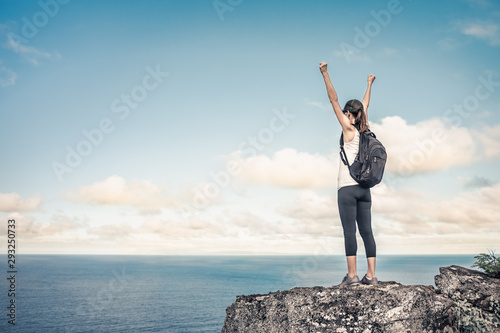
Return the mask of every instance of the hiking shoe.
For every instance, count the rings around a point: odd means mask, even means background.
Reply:
[[[373,279],[368,279],[365,273],[365,276],[362,278],[361,283],[367,285],[374,285],[378,284],[378,279],[375,277],[371,278]]]
[[[343,286],[348,285],[359,284],[360,282],[359,278],[356,274],[354,277],[350,278],[349,278],[347,274],[343,279],[340,285]]]

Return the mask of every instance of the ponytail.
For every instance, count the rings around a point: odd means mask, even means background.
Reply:
[[[357,126],[359,132],[364,132],[368,130],[369,130],[369,126],[366,112],[365,113],[362,106],[361,109],[356,116],[355,121],[355,126]]]
[[[364,110],[363,105],[359,100],[353,99],[354,100],[349,100],[346,104],[344,108],[344,111],[349,111],[355,118],[355,126],[358,130],[360,133],[369,130],[369,126],[366,113]]]

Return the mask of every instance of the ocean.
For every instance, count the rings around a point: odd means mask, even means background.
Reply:
[[[299,286],[330,286],[338,284],[346,273],[345,257],[341,256],[154,256],[63,255],[18,255],[16,259],[17,269],[14,281],[10,280],[6,260],[1,264],[3,277],[0,286],[1,314],[0,332],[199,332],[220,332],[225,318],[225,310],[235,299],[236,295],[263,294]],[[474,255],[398,256],[380,255],[377,259],[377,277],[383,281],[395,281],[405,284],[434,285],[434,276],[439,274],[439,267],[453,265],[468,267],[475,261]],[[364,257],[358,256],[358,272],[361,278],[366,268]],[[15,325],[8,324],[9,315],[12,311],[11,299],[15,300]],[[14,286],[16,297],[9,297],[9,291]]]

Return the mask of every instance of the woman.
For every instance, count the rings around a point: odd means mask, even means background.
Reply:
[[[379,283],[375,274],[376,256],[376,246],[371,227],[371,196],[370,189],[362,187],[351,177],[347,166],[340,161],[338,179],[338,206],[343,229],[348,272],[340,285],[348,285],[360,283],[372,285]],[[351,164],[359,150],[359,133],[369,129],[367,114],[371,92],[371,87],[375,79],[374,75],[368,75],[368,85],[362,102],[356,99],[348,101],[343,110],[340,106],[337,94],[332,84],[327,71],[327,65],[324,61],[320,66],[320,70],[323,76],[329,98],[336,116],[342,128],[344,143],[344,149],[347,155],[347,159]],[[360,280],[357,274],[356,261],[357,244],[356,239],[356,222],[364,243],[368,265],[368,270],[364,277]]]

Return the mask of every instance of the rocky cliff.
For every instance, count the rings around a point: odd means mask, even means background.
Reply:
[[[435,277],[436,289],[432,286],[414,285],[409,286],[393,282],[382,282],[375,286],[362,285],[302,288],[296,288],[286,291],[278,291],[263,295],[237,296],[236,301],[228,307],[222,333],[237,332],[265,333],[304,332],[451,332],[457,331],[478,332],[500,332],[500,279],[491,278],[480,272],[457,266],[440,268],[441,274]]]

